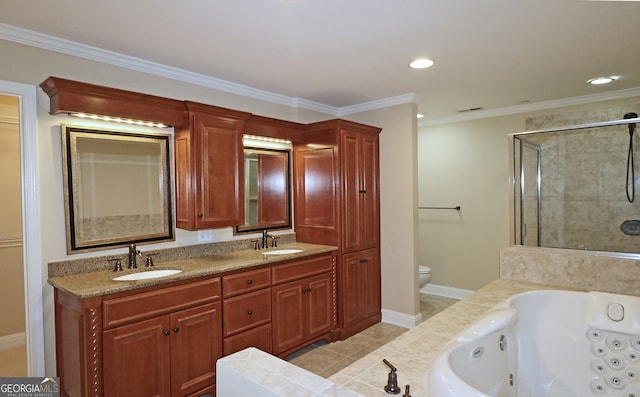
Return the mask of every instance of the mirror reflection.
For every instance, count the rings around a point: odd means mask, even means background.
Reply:
[[[515,223],[515,243],[520,245],[631,253],[640,253],[640,197],[634,198],[629,192],[640,191],[640,178],[635,178],[633,162],[633,139],[630,135],[630,124],[620,120],[609,122],[588,124],[560,129],[513,134],[514,151]]]
[[[280,148],[247,146],[247,144],[256,146],[256,142],[249,142],[245,141],[244,155],[245,195],[245,223],[236,227],[236,232],[247,232],[265,229],[289,228],[291,224],[290,219],[290,150]],[[267,146],[267,145],[258,143],[258,145]]]
[[[170,136],[139,134],[83,128],[63,125],[62,129],[66,219],[67,227],[67,252],[113,248],[133,242],[139,243],[170,240],[174,240],[174,227],[172,219],[172,210],[170,174]]]

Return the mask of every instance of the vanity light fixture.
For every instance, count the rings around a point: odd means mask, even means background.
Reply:
[[[588,80],[587,83],[594,85],[601,85],[610,83],[618,79],[618,76],[602,76],[604,77],[599,77]]]
[[[81,113],[69,113],[70,116],[86,119],[114,122],[132,125],[141,126],[161,128],[167,128],[171,126],[161,123],[123,118],[118,117],[104,116],[91,114]]]
[[[435,63],[431,60],[426,58],[418,58],[410,63],[409,66],[414,69],[424,69],[432,66]]]
[[[292,147],[292,142],[288,140],[270,137],[262,136],[257,136],[245,134],[243,136],[243,144],[245,148],[249,147],[282,150],[290,150]]]
[[[262,136],[258,136],[250,135],[245,134],[244,136],[243,134],[243,139],[254,140],[277,143],[289,144],[293,143],[292,142],[288,140],[276,138]]]

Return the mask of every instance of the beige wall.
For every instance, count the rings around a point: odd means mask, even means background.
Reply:
[[[21,195],[20,150],[18,116],[18,97],[0,96],[0,179],[2,186],[0,193],[0,245],[0,310],[2,317],[0,324],[0,337],[12,335],[25,332],[24,291],[23,264],[22,254],[23,246],[22,242]]]
[[[463,289],[474,290],[499,277],[499,251],[511,243],[510,228],[510,210],[509,159],[510,155],[507,134],[524,131],[527,118],[556,114],[620,106],[637,103],[637,97],[624,100],[607,101],[577,106],[565,107],[498,117],[422,127],[418,130],[418,176],[419,202],[421,206],[461,206],[462,210],[458,212],[451,210],[421,210],[419,214],[419,262],[432,268],[432,284]]]
[[[417,312],[415,292],[415,265],[413,215],[415,188],[415,155],[415,105],[402,105],[344,118],[383,127],[384,131],[381,136],[382,190],[382,227],[383,307],[411,315]],[[54,76],[177,99],[185,99],[245,111],[264,116],[305,123],[329,119],[335,116],[298,108],[279,105],[223,92],[100,63],[0,40],[0,51],[5,59],[12,60],[0,64],[0,80],[9,81],[37,86],[49,76]],[[52,289],[46,282],[46,263],[69,258],[78,258],[97,255],[92,253],[74,255],[70,257],[66,254],[60,134],[60,123],[77,124],[78,120],[63,115],[53,116],[48,115],[49,99],[38,87],[37,91],[39,180],[41,200],[40,206],[42,230],[42,265],[44,296],[45,345],[47,374],[54,374],[55,354],[53,299]],[[197,244],[197,233],[177,229],[175,242],[154,245],[159,248]],[[234,239],[231,228],[213,230],[213,242]],[[102,251],[99,255],[122,253],[122,250]]]

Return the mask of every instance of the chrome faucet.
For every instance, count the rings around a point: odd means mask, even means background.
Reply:
[[[128,267],[129,269],[133,268],[137,268],[137,264],[136,261],[138,256],[142,257],[142,252],[138,250],[137,251],[136,245],[133,243],[129,245],[128,263]]]
[[[262,244],[261,248],[264,249],[268,248],[269,245],[268,242],[269,237],[272,240],[271,245],[271,247],[276,247],[277,245],[276,238],[274,235],[268,234],[268,233],[267,229],[264,229],[262,233]]]

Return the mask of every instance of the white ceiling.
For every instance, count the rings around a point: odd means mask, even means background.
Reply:
[[[640,1],[523,0],[111,0],[107,1],[63,0],[47,1],[4,1],[0,8],[0,23],[107,50],[257,90],[341,109],[397,97],[408,98],[414,93],[421,112],[429,119],[453,117],[459,110],[481,107],[487,110],[514,107],[526,101],[534,103],[640,88]],[[407,63],[422,55],[435,61],[435,66],[424,70],[410,70]],[[585,83],[588,79],[603,75],[621,76],[618,80],[606,86],[592,86]]]

